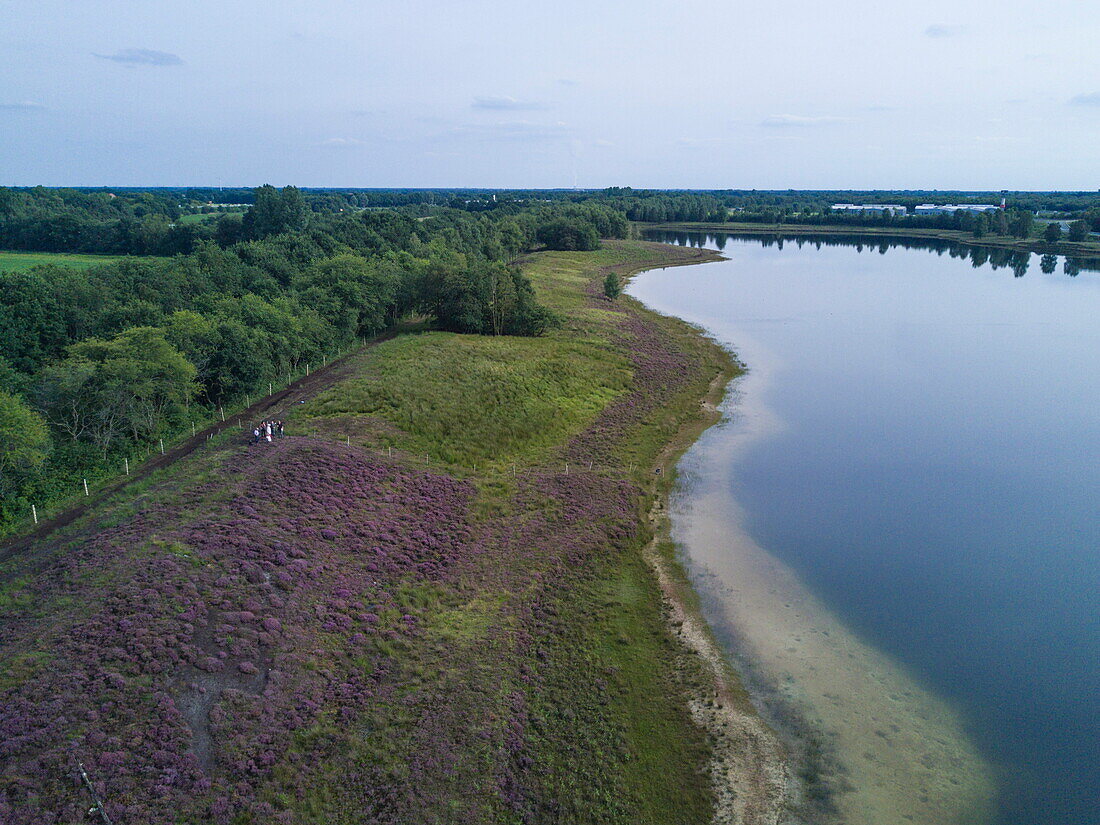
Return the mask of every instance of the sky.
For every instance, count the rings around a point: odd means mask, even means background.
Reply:
[[[0,0],[0,185],[229,186],[435,187],[874,188],[1096,190],[1100,176],[1100,3],[1077,0],[786,0],[779,4],[738,0],[556,0],[552,3],[523,0],[314,0],[304,3],[240,0]]]

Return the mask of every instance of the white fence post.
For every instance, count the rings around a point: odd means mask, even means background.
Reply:
[[[38,519],[36,507],[33,503],[32,506],[32,514],[34,522],[37,526],[38,523]]]
[[[125,473],[127,475],[129,475],[129,470],[128,457],[124,457]]]
[[[163,438],[162,437],[159,441],[160,451],[163,456],[165,454]]]
[[[89,496],[89,491],[87,481],[85,477],[82,481],[83,481],[83,487],[85,496]]]

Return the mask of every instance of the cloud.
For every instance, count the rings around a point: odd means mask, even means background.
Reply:
[[[347,137],[332,137],[325,140],[321,141],[320,145],[324,146],[339,147],[362,145],[363,141],[355,138]]]
[[[31,101],[20,101],[22,102],[0,103],[0,111],[41,111],[46,109],[47,107],[39,103]]]
[[[180,65],[184,62],[177,54],[147,49],[128,48],[119,50],[109,55],[94,53],[96,57],[129,66],[145,65],[150,66],[163,66]]]
[[[508,96],[476,96],[471,104],[471,108],[498,111],[514,111],[541,110],[547,108],[544,104],[535,101],[521,100]]]
[[[1070,105],[1077,106],[1100,107],[1100,92],[1093,92],[1095,93],[1080,94],[1072,98],[1069,102]]]
[[[759,124],[766,128],[805,128],[832,125],[847,122],[847,118],[832,116],[804,116],[788,114],[768,116]]]
[[[457,126],[451,131],[452,135],[471,137],[486,140],[515,141],[526,141],[530,142],[559,139],[571,135],[573,131],[567,124],[560,122],[547,124],[528,121],[503,121],[491,124],[469,124]]]
[[[676,140],[678,146],[692,148],[703,147],[726,142],[728,138],[718,137],[696,138],[683,137]]]
[[[950,24],[931,24],[923,32],[926,37],[937,39],[954,37],[965,33],[967,29],[966,26]]]

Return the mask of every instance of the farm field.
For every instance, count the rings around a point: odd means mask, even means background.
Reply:
[[[523,263],[541,300],[564,316],[564,326],[541,338],[495,338],[432,332],[398,337],[352,355],[331,387],[286,409],[287,438],[253,446],[232,426],[196,454],[164,469],[0,566],[0,734],[8,749],[0,808],[6,822],[30,823],[37,809],[76,819],[89,803],[83,788],[69,780],[76,759],[85,764],[115,823],[221,822],[709,822],[714,805],[707,733],[692,721],[688,698],[713,693],[708,670],[679,643],[663,616],[661,593],[643,550],[653,536],[647,509],[658,491],[652,469],[677,434],[703,420],[699,400],[733,367],[725,353],[682,323],[647,312],[628,297],[609,303],[600,292],[607,266],[626,274],[647,266],[705,260],[707,254],[639,242],[609,242],[597,253],[541,253]]]
[[[0,271],[6,271],[13,272],[26,270],[38,265],[47,264],[61,265],[84,269],[113,262],[126,256],[119,256],[87,254],[9,251],[0,251]]]

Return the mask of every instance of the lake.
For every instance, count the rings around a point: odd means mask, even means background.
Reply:
[[[673,532],[716,634],[742,669],[764,713],[781,726],[817,730],[825,744],[824,772],[846,822],[1076,824],[1100,823],[1100,346],[1100,274],[1083,262],[949,244],[896,245],[807,237],[795,240],[650,233],[648,239],[721,248],[727,261],[642,273],[627,291],[650,307],[700,325],[747,364],[725,401],[726,422],[708,431],[684,457],[672,508]]]

